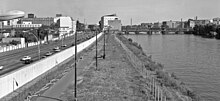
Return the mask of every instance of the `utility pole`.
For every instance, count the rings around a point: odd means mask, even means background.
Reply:
[[[96,71],[97,69],[98,64],[97,61],[98,63],[97,57],[98,59],[97,54],[97,28],[96,31],[96,58],[95,56],[96,60]]]
[[[77,90],[76,92],[77,88],[76,90],[77,84],[77,32],[76,30],[75,37],[75,79],[74,84],[75,82],[74,87],[74,99],[75,97],[74,101],[77,101]],[[78,19],[77,22],[77,27],[79,27],[78,24]]]
[[[104,44],[103,51],[104,51],[103,55],[103,59],[105,59],[105,30],[104,32]]]

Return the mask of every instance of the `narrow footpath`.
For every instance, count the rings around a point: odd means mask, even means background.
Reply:
[[[54,83],[49,83],[39,91],[37,93],[42,95],[40,96],[44,96],[54,98],[61,99],[60,97],[68,87],[69,85],[73,85],[74,84],[75,76],[74,70],[75,66],[74,67],[75,61],[73,57],[67,64],[61,66],[66,66],[68,69],[64,71],[64,73],[60,75],[64,75],[61,79],[57,80],[58,79],[51,80],[51,82],[56,82]],[[92,47],[89,48],[84,50],[84,51],[80,53],[77,60],[78,60],[77,65],[77,73],[80,74],[81,74],[85,67],[89,66],[94,60],[95,54],[95,44],[93,44]],[[103,48],[103,37],[102,40],[99,40],[97,45],[97,49],[99,53],[102,48]],[[38,97],[36,101],[54,101],[54,99],[50,99],[41,97]],[[79,79],[82,77],[78,77]],[[43,95],[42,93],[43,91]]]

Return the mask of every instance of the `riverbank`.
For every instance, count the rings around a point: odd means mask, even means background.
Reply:
[[[122,41],[125,45],[127,45],[129,49],[133,51],[133,52],[144,64],[146,69],[152,71],[156,73],[155,77],[156,77],[158,82],[162,85],[163,85],[171,90],[174,90],[177,94],[177,92],[182,94],[183,95],[188,96],[194,101],[201,101],[200,96],[196,94],[188,87],[187,86],[184,82],[178,80],[178,77],[173,74],[173,73],[171,74],[167,72],[163,69],[163,65],[159,64],[161,63],[157,63],[153,61],[152,62],[151,56],[147,56],[143,51],[141,46],[137,43],[132,41],[132,39],[128,39],[123,36],[119,35],[118,36]]]
[[[94,100],[98,100],[103,101],[101,100],[134,101],[132,100],[144,101],[148,100],[151,101],[158,98],[163,100],[166,98],[167,101],[197,101],[193,92],[184,85],[182,82],[180,87],[174,84],[178,83],[174,76],[175,75],[170,76],[167,72],[163,71],[163,67],[162,65],[151,60],[151,58],[144,53],[141,49],[141,47],[136,44],[129,41],[124,37],[119,35],[118,34],[116,38],[114,35],[109,35],[106,45],[106,59],[98,59],[98,67],[96,68],[94,60],[91,64],[84,68],[84,69],[78,76],[83,79],[77,84],[77,99],[81,101]],[[71,84],[65,91],[60,98],[66,100],[74,100],[73,94],[74,90],[73,91],[74,84]],[[166,79],[162,77],[162,74],[165,74]],[[170,81],[175,81],[174,83]]]

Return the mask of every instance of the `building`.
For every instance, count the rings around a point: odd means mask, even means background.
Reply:
[[[0,29],[4,28],[3,27],[3,22],[0,22]]]
[[[23,24],[17,24],[13,25],[12,29],[13,28],[38,28],[42,26],[42,24],[34,24],[30,23],[30,24],[25,23]]]
[[[109,25],[108,22],[110,20],[114,20],[119,18],[115,15],[117,14],[113,14],[111,15],[106,15],[101,17],[101,29],[105,28],[104,27]]]
[[[218,16],[217,18],[213,18],[213,24],[220,25],[220,18]]]
[[[122,26],[121,22],[122,21],[117,19],[117,18],[114,20],[108,20],[108,25],[110,26],[110,30],[114,30],[121,31]]]
[[[192,28],[196,26],[194,25],[206,25],[211,23],[210,20],[205,19],[199,20],[194,20],[190,19],[189,21],[188,19],[189,27]],[[213,22],[214,24],[214,21]],[[216,21],[216,23],[217,23],[217,22]]]
[[[189,26],[189,28],[191,28],[195,27],[195,21],[191,19],[188,20]]]
[[[162,23],[158,22],[154,22],[156,23],[153,23],[153,27],[151,28],[161,28]]]
[[[151,27],[153,27],[153,23],[141,23],[141,27],[153,28]]]
[[[204,19],[200,20],[195,20],[194,19],[195,25],[206,25],[210,23],[210,20]]]
[[[181,21],[175,21],[169,20],[171,21],[164,21],[162,22],[168,26],[168,28],[183,28],[184,27],[184,23]]]
[[[20,44],[25,45],[25,38],[2,38],[2,42],[5,43],[9,43],[13,41],[13,40],[16,41],[20,42]]]
[[[26,22],[32,22],[32,24],[41,24],[47,26],[49,26],[54,23],[54,18],[50,17],[45,17],[47,18],[21,18],[18,24],[22,24]]]
[[[67,16],[61,16],[63,17],[58,17],[54,18],[54,22],[56,22],[59,28],[58,31],[59,29],[59,36],[67,35],[67,36],[71,34],[74,34],[76,31],[76,21],[74,21],[71,17]]]
[[[34,14],[28,14],[28,18],[34,18]]]
[[[61,17],[63,15],[61,14],[56,14],[56,17]]]

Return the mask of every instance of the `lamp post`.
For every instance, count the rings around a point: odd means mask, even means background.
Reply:
[[[77,90],[76,92],[77,88],[76,90],[77,85],[76,87],[77,83],[77,32],[76,30],[75,37],[75,72],[74,70],[75,74],[75,77],[74,84],[75,82],[74,87],[74,101],[77,101]],[[77,21],[77,25],[78,25],[78,19]],[[77,26],[77,27],[78,27],[79,26]],[[73,27],[72,28],[73,30]]]
[[[38,38],[35,34],[31,33],[36,39],[38,43],[38,56],[40,61],[40,48],[39,43],[40,45],[39,40]],[[38,33],[39,33],[39,32],[38,31]]]
[[[96,60],[96,70],[98,65],[97,61],[98,63],[97,57],[98,59],[97,54],[97,30],[95,31],[96,35],[96,58],[95,56]]]
[[[104,44],[103,48],[104,52],[103,55],[103,59],[105,59],[105,30],[104,32]]]

